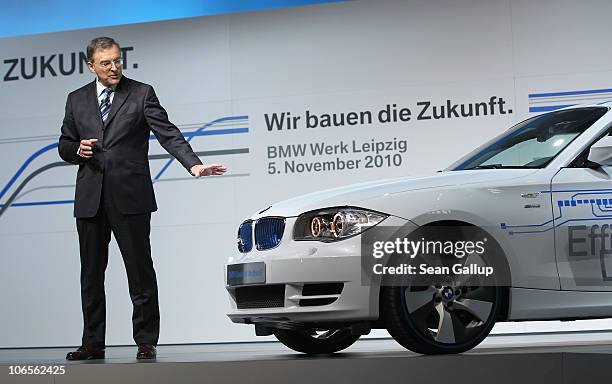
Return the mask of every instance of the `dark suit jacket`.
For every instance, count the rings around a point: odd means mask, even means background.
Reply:
[[[116,88],[110,111],[106,121],[102,122],[97,99],[95,81],[69,93],[59,141],[59,153],[61,158],[67,162],[79,165],[76,182],[74,216],[78,218],[92,217],[96,215],[100,202],[103,178],[106,185],[105,191],[110,194],[120,212],[126,214],[148,213],[157,210],[148,161],[149,137],[151,130],[164,149],[172,155],[189,171],[192,166],[202,163],[176,126],[169,122],[166,111],[160,104],[152,86],[123,77]],[[97,138],[93,158],[85,159],[76,154],[81,139]]]

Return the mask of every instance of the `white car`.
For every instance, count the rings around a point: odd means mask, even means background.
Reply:
[[[570,107],[525,120],[442,171],[425,177],[410,177],[370,182],[317,192],[276,203],[244,221],[238,229],[238,251],[226,262],[226,284],[231,304],[229,318],[236,323],[254,324],[257,335],[274,335],[289,348],[306,353],[332,353],[346,348],[373,328],[385,328],[403,346],[420,354],[457,353],[476,347],[488,334],[496,321],[565,320],[612,317],[612,118],[611,103]],[[391,264],[377,263],[378,259],[364,250],[364,238],[376,228],[393,228],[378,232],[377,240],[398,245],[401,240],[421,231],[441,226],[474,229],[467,240],[479,237],[497,257],[477,256],[473,249],[455,260],[465,265],[496,267],[495,283],[484,283],[477,269],[462,272],[454,269],[447,275],[430,274],[424,281],[415,273],[392,277],[393,284],[386,284],[376,275]],[[460,241],[464,235],[451,229],[448,236]]]

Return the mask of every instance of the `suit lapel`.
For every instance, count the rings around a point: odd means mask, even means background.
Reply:
[[[108,116],[104,123],[104,128],[108,127],[110,123],[127,98],[131,90],[129,86],[129,79],[122,77],[122,78],[116,89]]]
[[[91,116],[95,116],[94,120],[96,121],[97,128],[101,133],[103,129],[103,124],[100,113],[97,95],[96,80],[94,80],[89,87],[87,92],[87,96],[86,105],[88,112]]]

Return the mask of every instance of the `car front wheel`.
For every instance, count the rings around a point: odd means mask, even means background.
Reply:
[[[407,284],[385,287],[381,299],[385,323],[391,336],[404,347],[418,353],[429,354],[460,353],[473,348],[483,341],[492,329],[501,310],[501,300],[502,288],[494,285],[478,285],[477,279],[469,278],[461,278],[443,283],[422,284],[416,285]]]

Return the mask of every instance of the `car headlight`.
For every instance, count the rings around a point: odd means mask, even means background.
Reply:
[[[294,240],[307,240],[328,242],[333,241],[337,241],[357,235],[383,221],[388,215],[381,213],[359,208],[345,207],[337,207],[308,212],[301,215],[297,219],[294,227],[293,236]]]

